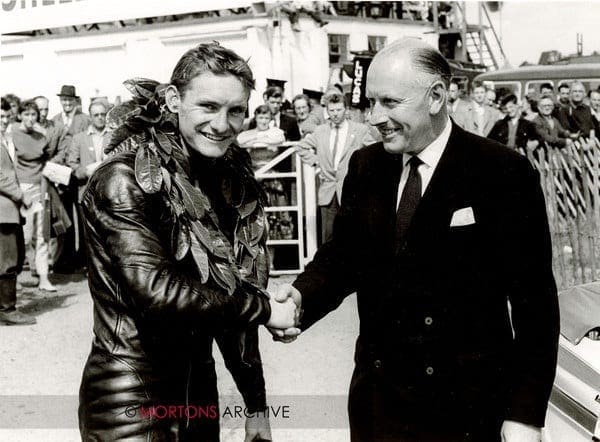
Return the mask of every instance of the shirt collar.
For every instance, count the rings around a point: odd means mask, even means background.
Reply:
[[[339,125],[339,129],[342,129],[346,127],[348,123],[348,120],[344,119]],[[332,124],[334,123],[330,121],[330,126],[333,128],[335,128],[335,124]]]
[[[100,132],[95,129],[93,125],[89,125],[91,126],[88,126],[87,133],[89,135],[99,135],[101,136],[105,134],[107,130],[106,126],[101,132],[100,130]]]
[[[420,160],[430,168],[435,168],[437,165],[444,151],[449,139],[452,127],[450,120],[449,118],[443,130],[438,137],[434,140],[417,155]],[[406,166],[412,155],[407,154],[403,154],[403,165]]]

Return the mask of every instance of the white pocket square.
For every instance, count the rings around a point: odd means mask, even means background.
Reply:
[[[475,220],[473,211],[472,207],[467,207],[454,211],[450,224],[450,227],[454,227],[470,225],[475,224]]]

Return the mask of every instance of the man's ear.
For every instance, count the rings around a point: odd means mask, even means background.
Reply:
[[[446,101],[447,91],[445,86],[442,81],[435,81],[430,87],[429,97],[430,103],[430,114],[434,115],[439,113],[445,105]]]
[[[169,110],[174,113],[178,113],[180,109],[181,101],[180,95],[178,89],[173,85],[169,85],[165,91],[165,98],[166,104]]]

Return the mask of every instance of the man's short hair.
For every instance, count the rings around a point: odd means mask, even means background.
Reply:
[[[578,80],[574,81],[573,81],[570,86],[572,90],[574,86],[581,86],[584,90],[584,94],[585,92],[585,86],[581,81]]]
[[[512,94],[511,94],[504,96],[501,100],[501,106],[503,107],[512,102],[515,104],[519,103],[518,102],[516,95]]]
[[[451,79],[449,83],[449,85],[453,84],[456,85],[459,90],[461,89],[461,85],[459,81],[456,79]]]
[[[482,88],[486,89],[484,83],[480,81],[473,81],[471,84],[471,91],[473,91],[478,88]]]
[[[281,88],[277,86],[269,86],[265,91],[263,96],[264,96],[265,101],[272,97],[275,98],[282,98],[283,96],[283,92]]]
[[[91,110],[93,106],[102,106],[107,113],[108,109],[106,105],[103,101],[97,100],[92,100],[89,106],[88,107],[88,112],[91,116]]]
[[[1,97],[1,102],[0,107],[2,111],[10,111],[11,109],[10,102],[3,97]]]
[[[451,71],[448,62],[440,52],[432,47],[424,47],[415,49],[412,56],[413,66],[417,71],[439,77],[446,87],[448,87],[451,79]]]
[[[48,100],[48,98],[42,95],[38,95],[31,99],[34,101],[38,100],[39,99],[43,99]]]
[[[292,100],[292,106],[294,106],[296,101],[303,99],[305,100],[310,110],[312,107],[309,97],[305,94],[299,94],[295,96],[294,96]]]
[[[600,94],[600,89],[590,89],[590,90],[587,95],[589,99],[590,98],[593,93]]]
[[[33,99],[29,99],[20,103],[19,108],[19,114],[20,114],[28,110],[34,110],[38,115],[39,117],[39,109],[37,105]]]
[[[554,104],[554,97],[552,95],[548,94],[544,94],[539,98],[538,103],[539,103],[543,100],[547,100],[545,99],[551,100]]]
[[[242,59],[239,55],[229,49],[223,47],[217,42],[203,43],[187,51],[178,61],[172,73],[170,83],[175,86],[183,96],[190,82],[197,76],[205,72],[210,72],[216,75],[230,74],[240,80],[248,92],[254,89],[255,85],[255,81],[251,70],[246,61]]]
[[[553,85],[551,83],[547,82],[546,83],[542,83],[540,86],[540,92],[543,89],[549,89],[551,91],[555,90],[554,89]]]
[[[254,116],[268,114],[266,115],[271,115],[271,111],[268,105],[264,104],[260,105],[254,110]]]
[[[345,108],[347,105],[345,98],[342,94],[336,93],[329,93],[331,94],[326,94],[324,97],[324,103],[326,107],[327,107],[329,103],[343,103]]]
[[[565,82],[563,82],[559,84],[557,89],[560,91],[560,90],[564,88],[569,88],[570,90],[570,84]]]

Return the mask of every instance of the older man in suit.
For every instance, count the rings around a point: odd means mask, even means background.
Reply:
[[[35,318],[16,309],[17,277],[22,268],[24,257],[24,251],[23,230],[21,225],[20,206],[30,207],[31,199],[20,188],[12,157],[9,151],[11,143],[10,136],[6,132],[9,123],[10,105],[3,97],[0,119],[0,324],[17,325],[36,324]],[[14,147],[11,152],[14,156]]]
[[[77,134],[87,130],[90,124],[90,117],[78,110],[78,98],[75,86],[64,84],[58,94],[63,111],[52,118],[55,135],[59,137],[57,153],[52,161],[62,164],[66,163],[67,152],[72,143],[73,137]],[[75,229],[69,229],[58,242],[54,267],[54,271],[69,273],[77,269],[81,260],[77,248],[76,233]],[[77,186],[73,183],[69,186],[60,188],[60,198],[63,205],[69,214],[73,213],[77,198]]]
[[[308,134],[298,145],[298,152],[303,162],[318,167],[320,182],[318,193],[318,203],[321,214],[321,238],[322,242],[328,241],[331,236],[333,221],[338,210],[342,195],[342,187],[348,168],[348,161],[353,152],[376,141],[370,136],[368,125],[347,120],[346,116],[347,106],[343,95],[337,93],[325,95],[326,110],[329,116],[330,122],[316,127],[313,133]]]
[[[75,135],[67,151],[66,160],[67,165],[73,170],[73,174],[77,181],[78,188],[78,201],[80,201],[85,185],[89,178],[96,168],[104,158],[104,154],[103,150],[108,141],[108,136],[109,132],[106,126],[106,121],[107,109],[104,103],[100,102],[92,102],[89,109],[92,122],[86,130]]]
[[[55,115],[52,120],[56,128],[60,128],[65,127],[68,135],[73,136],[76,134],[86,130],[90,123],[90,119],[88,116],[77,109],[77,99],[79,98],[76,94],[76,90],[74,86],[70,85],[63,85],[60,92],[57,94],[60,99],[62,108],[62,112]]]
[[[338,306],[349,293],[357,292],[360,326],[349,398],[350,429],[352,441],[539,441],[555,372],[559,328],[557,295],[552,270],[552,253],[545,206],[538,176],[526,158],[498,143],[464,131],[449,120],[446,103],[450,66],[437,50],[418,39],[403,39],[381,50],[372,60],[367,77],[367,93],[372,105],[371,123],[379,129],[384,141],[356,151],[350,160],[340,210],[335,220],[332,239],[321,247],[313,260],[291,286],[284,286],[275,296],[279,302],[291,298],[305,310],[298,326],[304,330]],[[275,337],[289,342],[299,331],[290,328],[284,332],[273,332]]]
[[[539,138],[550,146],[553,147],[563,148],[572,143],[574,139],[577,139],[579,133],[572,133],[565,129],[557,119],[553,116],[554,104],[553,97],[546,95],[541,97],[538,103],[538,107],[539,113],[533,121],[533,123]]]
[[[486,104],[485,105],[486,95],[486,90],[484,85],[480,82],[472,82],[471,100],[464,106],[459,106],[455,111],[453,115],[454,121],[462,128],[470,132],[484,137],[488,136],[494,125],[502,116],[498,110]]]

